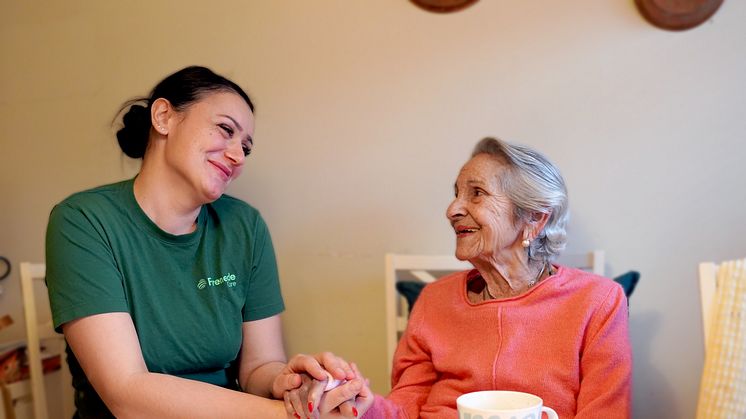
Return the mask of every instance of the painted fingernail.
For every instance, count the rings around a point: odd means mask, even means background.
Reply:
[[[313,404],[312,402],[308,402],[308,408],[309,412],[313,412]]]
[[[300,415],[297,414],[299,413],[293,413],[293,414],[296,419],[300,419]]]
[[[354,407],[353,406],[352,411],[354,416],[356,417],[358,416],[358,412],[356,408]]]

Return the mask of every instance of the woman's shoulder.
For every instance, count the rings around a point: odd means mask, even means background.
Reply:
[[[54,208],[68,208],[83,209],[105,205],[120,205],[121,194],[132,188],[132,179],[131,179],[99,186],[73,193],[58,203]]]
[[[467,270],[455,272],[449,274],[437,279],[437,280],[426,285],[423,290],[423,294],[428,294],[432,298],[438,295],[454,295],[456,291],[460,290],[463,283],[470,272],[474,271],[473,269],[471,270]]]
[[[624,292],[620,285],[611,279],[597,274],[579,269],[561,265],[557,265],[559,268],[557,274],[559,278],[558,286],[589,297],[602,299],[606,298],[610,295],[619,295],[624,296]]]

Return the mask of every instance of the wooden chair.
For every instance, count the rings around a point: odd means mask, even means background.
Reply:
[[[746,418],[746,384],[741,376],[746,367],[746,326],[746,258],[718,263],[707,262],[699,264],[700,295],[702,308],[703,334],[705,356],[696,415],[697,418]]]
[[[710,262],[699,263],[699,278],[701,305],[703,328],[703,340],[706,352],[707,350],[707,343],[710,336],[713,319],[714,304],[717,288],[717,274],[718,268],[717,264]]]
[[[34,414],[34,419],[45,419],[49,418],[43,368],[43,358],[47,351],[52,354],[58,354],[60,358],[61,371],[53,373],[60,378],[55,388],[62,393],[63,414],[67,417],[71,417],[73,398],[70,375],[65,358],[65,343],[63,335],[54,331],[48,303],[45,299],[37,305],[37,296],[35,282],[41,282],[45,291],[46,287],[44,280],[46,271],[45,264],[22,262],[20,266],[21,288],[26,326],[26,338],[27,352],[30,376],[29,382]],[[39,316],[39,308],[44,309],[41,316]],[[41,352],[44,346],[46,352]],[[40,294],[46,295],[46,291]]]
[[[466,270],[474,268],[469,262],[457,260],[454,255],[432,255],[392,254],[385,254],[385,278],[386,282],[385,291],[386,300],[387,366],[391,368],[395,349],[406,327],[409,315],[409,303],[403,294],[396,289],[402,283],[430,283],[441,277],[453,272]],[[557,263],[586,270],[600,275],[604,275],[604,250],[597,250],[579,254],[569,254],[561,256]]]
[[[594,250],[590,252],[561,254],[556,263],[563,265],[581,269],[598,275],[605,276],[605,252],[602,250]]]
[[[453,255],[420,255],[386,254],[385,258],[386,270],[386,286],[387,350],[388,367],[391,369],[394,352],[400,338],[406,327],[409,315],[409,308],[408,303],[404,296],[397,291],[397,283],[404,281],[416,281],[424,283],[429,283],[434,281],[438,278],[453,272],[471,269],[472,265],[468,262],[460,261]]]

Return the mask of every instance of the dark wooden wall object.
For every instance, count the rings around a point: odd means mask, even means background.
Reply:
[[[454,12],[466,8],[479,0],[409,0],[413,3],[423,9],[431,12],[442,13]]]
[[[710,18],[718,9],[724,0],[634,0],[642,15],[652,24],[663,29],[676,31],[689,29],[698,26]]]

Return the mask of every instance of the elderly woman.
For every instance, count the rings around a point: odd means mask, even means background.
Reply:
[[[456,257],[472,263],[475,269],[447,276],[425,287],[412,311],[406,331],[396,351],[392,376],[393,389],[386,399],[376,396],[371,406],[369,396],[356,406],[365,418],[457,418],[456,398],[466,392],[495,389],[529,392],[539,396],[563,418],[626,418],[630,416],[631,365],[626,298],[621,287],[612,281],[586,272],[552,263],[565,245],[565,227],[568,217],[566,187],[558,169],[542,155],[530,149],[486,137],[477,144],[471,158],[461,169],[455,184],[455,198],[446,211],[456,236]]]

